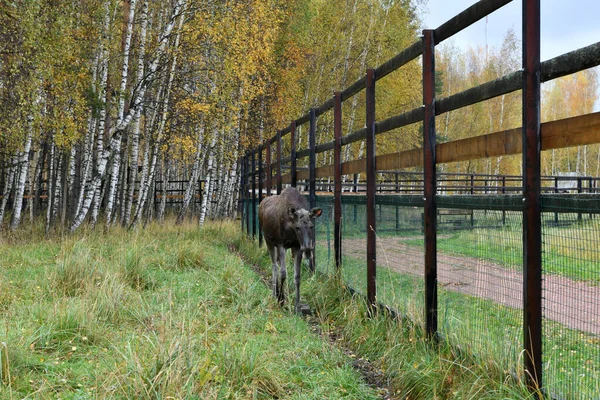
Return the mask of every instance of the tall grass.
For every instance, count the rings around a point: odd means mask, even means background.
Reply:
[[[216,222],[201,229],[194,225],[150,225],[145,230],[131,231],[115,228],[106,233],[89,230],[73,236],[45,237],[43,231],[9,234],[0,238],[0,253],[5,255],[0,262],[0,341],[7,343],[11,379],[0,387],[0,398],[88,398],[159,399],[273,398],[310,399],[334,398],[375,399],[377,395],[352,368],[348,357],[313,334],[307,322],[281,309],[271,297],[268,289],[238,255],[230,251],[230,246],[244,242],[236,225]],[[261,251],[254,251],[255,260],[264,259]]]
[[[436,343],[429,340],[421,328],[420,320],[422,313],[415,319],[407,318],[393,320],[383,312],[372,317],[362,295],[352,295],[344,288],[344,282],[353,281],[357,288],[364,287],[365,267],[346,258],[342,274],[336,274],[324,248],[319,248],[318,269],[329,274],[306,277],[302,287],[302,296],[316,309],[319,322],[323,330],[341,344],[363,358],[370,360],[385,373],[385,380],[393,389],[398,398],[417,399],[535,399],[535,394],[528,390],[523,383],[503,367],[503,363],[488,357],[477,357],[451,340]],[[263,268],[267,276],[270,262],[258,253],[256,243],[241,242],[242,251]],[[414,283],[397,279],[393,286],[412,300],[419,300],[414,294]],[[416,316],[423,307],[416,301],[403,310],[408,312],[405,316]],[[384,299],[389,294],[381,293]]]

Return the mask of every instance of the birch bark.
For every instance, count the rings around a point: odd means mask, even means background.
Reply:
[[[208,163],[206,171],[206,177],[202,199],[199,221],[199,225],[202,227],[204,225],[205,219],[208,213],[211,201],[210,197],[212,193],[213,175],[213,167],[215,159],[215,150],[216,142],[219,132],[215,127],[214,132],[209,149],[208,150],[209,154]]]
[[[206,150],[202,151],[202,146],[205,127],[201,120],[200,122],[200,126],[197,136],[197,144],[195,157],[192,169],[184,195],[183,203],[177,217],[176,224],[182,224],[190,204],[195,194],[201,167],[204,161],[206,154]]]
[[[131,135],[130,172],[127,186],[128,190],[125,202],[125,208],[123,220],[123,226],[129,225],[131,218],[131,213],[132,207],[138,168],[139,147],[140,135],[140,120],[142,113],[142,105],[136,111],[134,117]],[[148,0],[143,2],[141,13],[141,26],[139,50],[137,73],[136,82],[142,81],[144,73],[145,45],[146,44],[148,15]]]
[[[10,196],[10,192],[12,191],[13,183],[16,172],[18,165],[18,154],[15,154],[12,158],[10,167],[8,169],[4,187],[2,192],[3,196],[2,201],[0,204],[0,225],[1,227],[4,217],[7,203]]]
[[[16,188],[14,200],[13,213],[10,227],[13,231],[20,225],[21,219],[24,191],[29,169],[29,153],[31,146],[33,126],[33,117],[29,117],[28,120],[27,136],[24,148],[19,157],[18,173],[16,183]]]
[[[54,155],[55,153],[55,146],[53,136],[50,141],[49,162],[48,186],[47,191],[47,202],[46,217],[45,232],[48,233],[50,229],[51,223],[53,205],[54,191],[54,185],[55,167],[54,169],[55,159]]]
[[[161,35],[155,57],[150,65],[146,79],[142,82],[136,83],[139,88],[132,102],[128,112],[120,123],[111,128],[108,133],[109,138],[109,144],[98,156],[99,160],[98,167],[90,184],[90,188],[86,191],[86,195],[81,209],[72,222],[70,230],[75,231],[82,223],[90,209],[93,195],[99,187],[105,175],[107,162],[109,157],[113,152],[118,150],[119,137],[122,133],[130,124],[137,108],[140,107],[146,91],[151,81],[147,78],[154,76],[159,66],[160,60],[165,52],[170,35],[174,28],[176,18],[181,15],[182,7],[185,6],[186,0],[177,0],[170,19]]]
[[[131,44],[131,40],[133,32],[133,24],[135,13],[136,0],[129,0],[129,6],[125,13],[126,20],[125,24],[126,26],[122,48],[123,56],[123,61],[121,71],[121,78],[119,94],[117,126],[123,122],[125,108],[125,93],[127,89],[127,85],[129,70],[129,59]],[[116,197],[117,188],[117,184],[119,180],[119,173],[121,162],[120,149],[122,137],[122,133],[118,132],[116,136],[116,145],[117,149],[113,152],[113,162],[110,176],[111,176],[109,187],[106,211],[106,218],[105,223],[106,227],[110,226],[112,219],[112,215]]]
[[[147,181],[145,183],[145,187],[140,189],[141,193],[141,199],[130,227],[135,227],[140,220],[145,203],[148,197],[148,193],[150,189],[150,182],[154,179],[156,166],[160,149],[160,146],[162,142],[168,114],[168,105],[170,97],[171,88],[173,83],[177,61],[177,56],[174,55],[169,73],[168,80],[162,102],[162,110],[161,117],[157,131],[157,137],[153,145],[152,158],[150,164],[150,168]],[[181,30],[185,15],[182,11],[179,22],[179,28],[176,35],[174,47],[177,50],[179,43]]]

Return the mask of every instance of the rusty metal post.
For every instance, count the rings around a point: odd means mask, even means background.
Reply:
[[[582,181],[582,177],[578,177],[577,180],[577,193],[579,194],[583,193]],[[580,211],[578,214],[578,223],[581,224],[582,222],[582,214]]]
[[[282,190],[282,156],[281,135],[281,131],[278,131],[276,136],[277,140],[277,173],[276,177],[277,187],[277,194],[280,194]]]
[[[265,162],[266,166],[266,180],[265,178],[266,186],[266,196],[271,196],[272,182],[271,159],[271,145],[270,140],[265,141],[266,151],[266,158]]]
[[[263,182],[262,178],[263,172],[263,160],[262,156],[263,150],[263,146],[259,144],[258,151],[258,183],[259,205],[262,200],[263,194]],[[262,228],[260,224],[260,219],[259,222],[258,230],[259,240],[259,247],[262,247],[263,237]]]
[[[252,193],[252,239],[256,238],[257,230],[257,217],[256,212],[257,208],[256,193],[256,151],[252,151],[251,160],[251,171],[252,169],[251,175],[252,183],[251,181]]]
[[[437,207],[435,199],[436,191],[436,143],[435,120],[435,67],[434,56],[435,52],[434,30],[423,30],[423,100],[425,108],[423,128],[424,142],[424,221],[425,267],[425,312],[426,332],[430,338],[436,338],[438,326],[437,291]]]
[[[375,69],[368,69],[366,77],[366,175],[367,197],[367,208],[366,212],[367,222],[367,300],[370,307],[374,308],[376,304],[376,214],[375,205],[376,185],[375,138]]]
[[[309,157],[309,203],[311,208],[316,207],[316,116],[315,109],[311,107],[309,114],[309,148],[310,152]]]
[[[240,160],[241,169],[240,174],[240,178],[239,201],[239,206],[238,210],[240,211],[241,221],[241,227],[243,233],[246,226],[245,222],[246,200],[245,196],[246,188],[246,154]],[[201,182],[199,186],[203,185]]]
[[[341,225],[342,205],[341,201],[342,189],[341,164],[341,155],[342,119],[342,107],[341,92],[335,92],[334,97],[334,138],[335,142],[334,149],[334,244],[335,264],[337,269],[341,268],[342,256]]]
[[[524,342],[525,354],[524,358],[527,384],[535,390],[542,387],[542,251],[541,228],[541,173],[540,154],[541,150],[540,127],[540,0],[523,0],[523,89],[522,93],[523,125],[523,170],[524,176],[523,191],[524,210],[523,214],[524,300]]]
[[[251,234],[250,208],[250,199],[249,192],[250,184],[249,186],[250,172],[250,155],[251,154],[247,153],[245,158],[247,159],[245,163],[246,167],[245,178],[246,184],[244,190],[245,194],[246,204],[245,210],[246,214],[246,234],[249,235]]]
[[[290,129],[290,138],[291,144],[290,148],[291,148],[290,152],[291,160],[291,186],[295,188],[297,185],[297,163],[296,156],[297,152],[296,141],[297,143],[296,134],[296,122],[295,120],[291,122]]]

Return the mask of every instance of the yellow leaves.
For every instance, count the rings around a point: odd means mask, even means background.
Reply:
[[[196,149],[196,141],[192,138],[188,136],[175,136],[170,139],[169,151],[171,155],[172,159],[174,159],[189,163],[193,162]]]
[[[184,112],[191,116],[198,115],[206,113],[210,110],[210,105],[204,103],[198,102],[190,98],[186,98],[176,103],[176,109],[181,112]]]

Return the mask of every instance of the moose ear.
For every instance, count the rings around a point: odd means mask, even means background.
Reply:
[[[321,216],[322,214],[322,209],[320,208],[313,208],[312,210],[311,208],[310,217],[313,218],[317,218]]]
[[[295,220],[297,217],[296,209],[293,207],[288,207],[288,215],[291,220]]]

